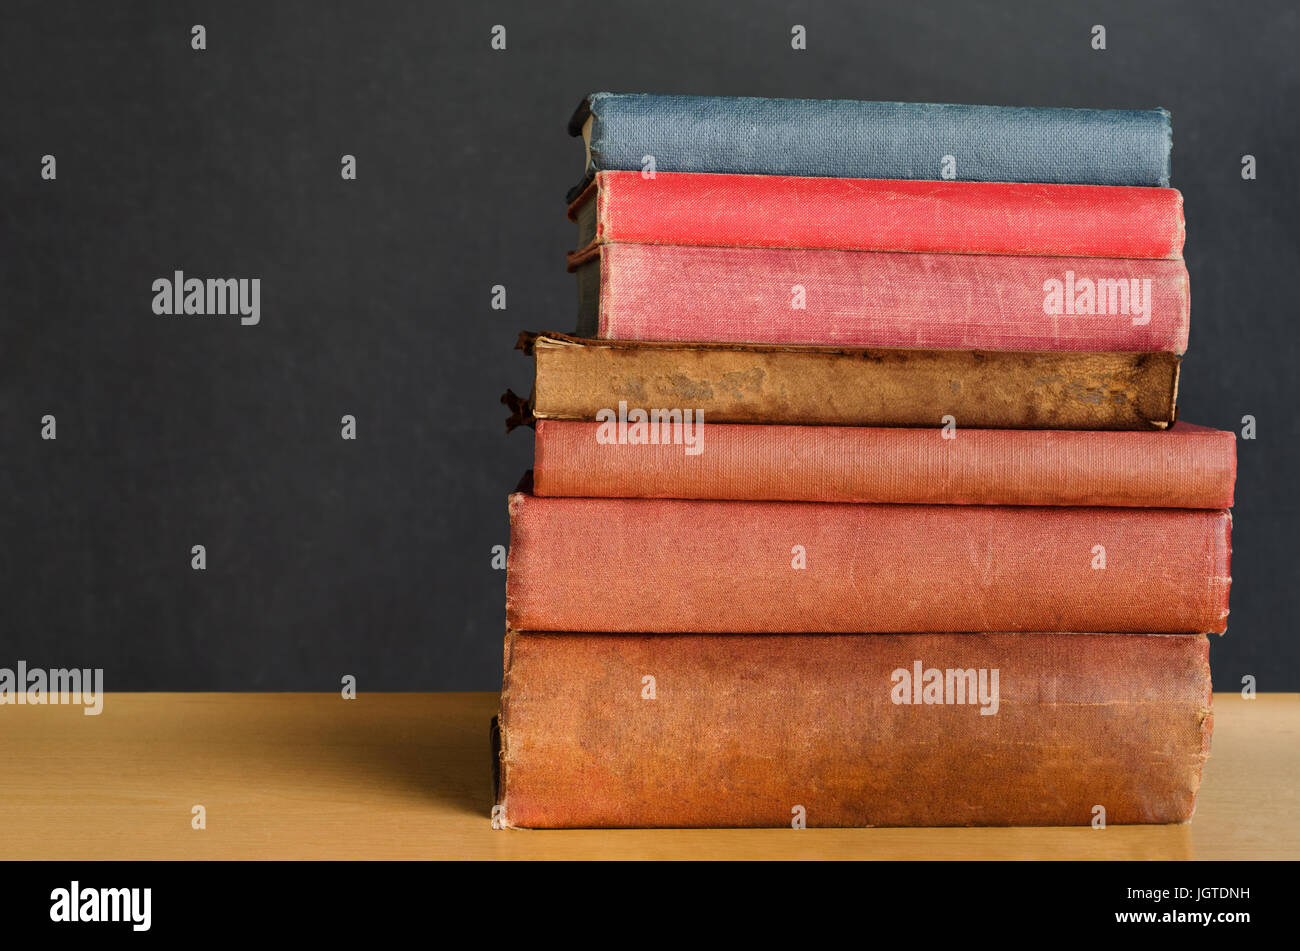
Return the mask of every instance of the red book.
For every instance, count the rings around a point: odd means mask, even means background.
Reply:
[[[1213,726],[1207,640],[1204,636],[1079,634],[731,635],[540,634],[508,632],[496,744],[498,817],[508,826],[543,828],[582,827],[870,826],[1090,825],[1104,812],[1106,824],[1183,822],[1191,817]]]
[[[580,224],[580,249],[572,256],[580,261],[595,244],[620,242],[735,247],[812,248],[844,250],[1152,258],[1179,259],[1185,238],[1181,194],[1172,188],[944,181],[917,181],[661,172],[649,179],[637,171],[601,171],[570,208],[569,217]]]
[[[1230,516],[1226,511],[1151,509],[546,498],[518,492],[510,496],[511,534],[507,579],[507,621],[513,630],[672,633],[828,633],[1018,631],[1082,631],[1174,633],[1223,633],[1228,609]]]
[[[1136,432],[958,429],[945,439],[943,429],[781,425],[646,423],[592,422],[539,419],[536,423],[533,492],[539,496],[848,502],[926,504],[1098,506],[1222,509],[1232,506],[1236,463],[1235,434],[1179,422],[1164,432]]]
[[[1182,260],[991,255],[618,243],[594,245],[591,258],[578,264],[579,301],[578,336],[615,339],[882,348],[1048,351],[1160,352],[1181,353],[1186,349],[1189,318],[1189,278]]]

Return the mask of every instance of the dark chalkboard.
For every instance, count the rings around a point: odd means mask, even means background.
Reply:
[[[1216,687],[1235,690],[1249,673],[1263,690],[1300,690],[1295,503],[1297,318],[1297,10],[1291,3],[1099,2],[1088,5],[931,3],[547,3],[504,0],[492,3],[9,3],[0,32],[0,399],[0,665],[104,667],[107,689],[336,689],[346,673],[364,690],[493,689],[499,685],[505,573],[491,567],[492,546],[508,542],[505,497],[532,458],[528,432],[504,433],[501,391],[529,389],[530,364],[511,350],[519,329],[572,329],[577,292],[562,260],[573,239],[562,198],[581,172],[581,150],[564,128],[582,94],[602,90],[1105,107],[1167,106],[1174,116],[1173,182],[1185,195],[1194,316],[1181,393],[1183,419],[1240,432],[1243,415],[1257,418],[1258,438],[1240,441],[1230,631],[1211,648]],[[152,283],[179,270],[193,277],[259,279],[261,318],[156,316]],[[1258,180],[1242,180],[1242,155],[1256,155]],[[807,50],[790,49],[793,25],[807,28]],[[1106,26],[1107,49],[1092,49],[1092,25]],[[507,309],[489,307],[496,284],[507,287]],[[506,50],[491,49],[493,26],[506,26]],[[57,440],[40,438],[45,415],[56,417]],[[340,438],[344,415],[356,417],[356,440]],[[206,570],[191,569],[194,545],[205,545]],[[356,180],[342,178],[343,155],[356,156]],[[55,155],[57,178],[42,178],[43,155]],[[205,26],[206,49],[192,48],[193,25]]]

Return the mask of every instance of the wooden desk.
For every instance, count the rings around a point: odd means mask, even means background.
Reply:
[[[1189,825],[1063,829],[980,829],[493,831],[488,818],[491,804],[488,722],[496,707],[496,694],[362,694],[353,702],[332,694],[108,694],[97,718],[71,706],[0,706],[0,858],[44,859],[421,858],[1058,858],[1300,858],[1300,694],[1272,694],[1247,702],[1234,693],[1215,696],[1215,735],[1195,818]],[[192,806],[206,806],[206,830],[191,829]]]

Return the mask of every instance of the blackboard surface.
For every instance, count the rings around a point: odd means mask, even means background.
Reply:
[[[581,150],[564,128],[581,95],[596,90],[1171,109],[1174,129],[1173,182],[1185,195],[1193,328],[1181,385],[1182,419],[1241,432],[1243,415],[1256,418],[1257,438],[1240,441],[1230,632],[1211,647],[1216,689],[1300,689],[1300,640],[1296,613],[1297,281],[1297,9],[1289,3],[1101,2],[1080,10],[1039,3],[547,3],[501,0],[488,6],[423,3],[19,3],[6,6],[0,49],[0,666],[102,667],[107,690],[334,690],[350,674],[362,690],[494,689],[500,682],[505,573],[492,567],[492,547],[508,543],[505,497],[532,459],[528,433],[504,434],[503,389],[528,390],[530,365],[511,349],[519,329],[572,329],[577,292],[562,263],[574,235],[562,197],[581,172]],[[180,270],[188,277],[259,279],[261,319],[155,315],[153,283]],[[790,49],[793,25],[807,28],[807,49]],[[1244,154],[1256,156],[1257,180],[1242,180]],[[506,286],[506,310],[490,307],[493,285]],[[40,438],[45,415],[56,417],[57,440]],[[1106,26],[1106,50],[1092,49],[1093,25]],[[356,157],[356,180],[341,177],[343,155]],[[356,418],[356,440],[340,437],[344,415]],[[193,545],[205,546],[206,569],[192,570]],[[495,25],[506,27],[506,49],[491,48]],[[192,48],[194,25],[205,27],[206,49]],[[55,156],[55,179],[42,178],[43,156]]]

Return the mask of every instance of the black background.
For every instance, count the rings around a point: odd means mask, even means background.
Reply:
[[[871,907],[871,934],[899,944],[916,937],[918,923],[934,918],[934,894],[942,894],[945,919],[982,923],[993,918],[1001,934],[1027,941],[1068,917],[1071,935],[1091,937],[1187,935],[1220,939],[1262,934],[1286,919],[1293,891],[1294,863],[1199,861],[1192,881],[1183,862],[1143,861],[1139,878],[1129,862],[864,862],[847,875],[841,862],[675,862],[671,902],[664,902],[663,864],[656,862],[518,862],[510,869],[512,920],[544,920],[582,893],[584,913],[571,929],[602,935],[627,928],[629,922],[651,920],[663,931],[693,934],[704,945],[798,944],[830,937],[835,925],[804,915],[718,915],[718,898],[732,891],[761,906],[779,907],[798,888],[810,889],[826,907]],[[351,938],[373,943],[377,931],[403,926],[425,929],[448,908],[474,907],[501,885],[501,869],[496,862],[459,862],[454,875],[440,876],[433,896],[425,870],[406,862],[71,862],[0,864],[5,880],[0,899],[7,938],[38,936],[43,947],[51,936],[93,942],[126,937],[133,942],[197,934],[248,939],[262,921],[288,921],[296,933],[330,942]],[[136,933],[128,923],[52,923],[50,892],[75,880],[83,887],[151,888],[151,931]],[[1197,888],[1206,883],[1249,890],[1248,897],[1153,901],[1129,896],[1132,889]],[[1116,913],[1247,913],[1250,921],[1200,923],[1116,922]]]
[[[1251,673],[1262,690],[1300,690],[1295,584],[1297,162],[1297,11],[1286,3],[1090,3],[1075,9],[1038,4],[722,2],[512,3],[8,3],[0,17],[0,501],[0,666],[104,667],[107,689],[337,689],[341,675],[355,674],[360,690],[494,689],[499,685],[505,573],[490,567],[491,546],[509,541],[504,498],[532,458],[528,432],[503,433],[502,390],[528,391],[532,368],[512,347],[519,329],[572,329],[577,295],[562,260],[573,239],[562,198],[581,172],[581,147],[565,135],[565,120],[585,92],[604,90],[1129,108],[1163,105],[1174,113],[1173,184],[1185,194],[1194,318],[1180,394],[1182,419],[1240,432],[1243,414],[1258,418],[1258,439],[1240,442],[1229,635],[1212,640],[1215,687],[1234,690]],[[262,322],[153,315],[151,283],[179,268],[189,276],[262,278]],[[357,416],[358,441],[340,439],[341,415]],[[1257,156],[1259,180],[1241,180],[1242,154]],[[490,287],[507,285],[508,310],[490,309]],[[58,441],[40,439],[40,418],[57,416]],[[341,180],[342,154],[357,156],[358,180]],[[794,23],[808,28],[807,51],[789,48]],[[1109,49],[1091,50],[1091,26],[1105,24]],[[493,24],[508,27],[506,51],[489,48]],[[207,546],[207,571],[190,569],[193,544]],[[56,155],[58,180],[41,180],[42,155]],[[191,25],[207,27],[207,50],[191,50]]]

